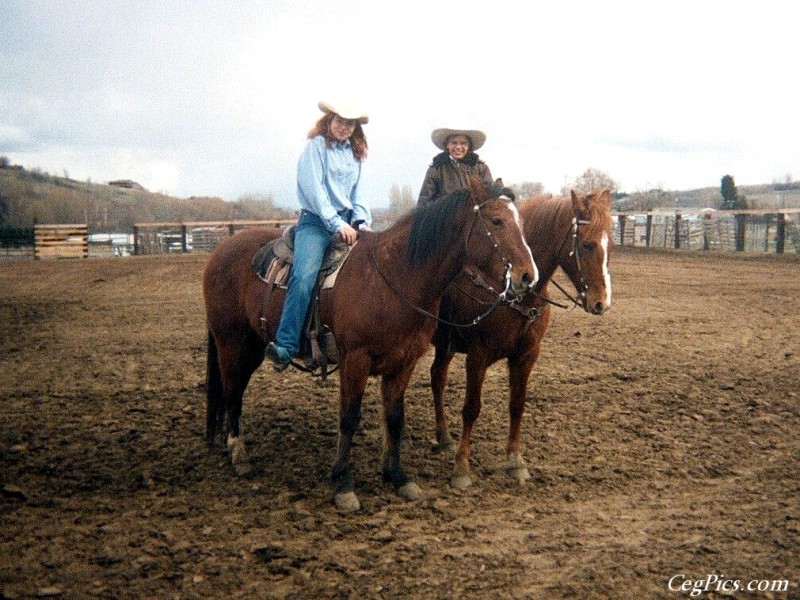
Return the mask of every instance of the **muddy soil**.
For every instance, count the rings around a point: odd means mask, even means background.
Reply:
[[[135,598],[688,598],[693,581],[713,576],[703,597],[800,598],[800,261],[793,257],[656,253],[617,248],[612,263],[614,307],[603,317],[556,309],[532,382],[522,435],[532,479],[521,486],[503,471],[507,392],[505,365],[491,367],[473,442],[474,486],[462,492],[449,487],[452,454],[433,451],[433,414],[427,377],[430,353],[420,361],[407,394],[407,434],[403,460],[425,492],[420,501],[404,502],[380,478],[381,425],[378,381],[371,381],[353,456],[361,512],[343,517],[335,510],[327,477],[336,451],[337,376],[324,385],[298,372],[275,373],[266,364],[256,372],[245,398],[244,430],[255,471],[244,479],[234,475],[224,448],[208,450],[204,438],[205,328],[199,278],[208,255],[190,255],[0,263],[0,484],[0,597]],[[457,425],[464,386],[463,359],[455,359],[447,394],[451,421]],[[761,586],[761,591],[734,591],[713,577]]]

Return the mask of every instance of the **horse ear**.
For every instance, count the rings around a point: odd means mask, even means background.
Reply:
[[[571,191],[571,196],[573,211],[576,216],[582,215],[586,212],[587,208],[588,198],[584,195],[577,195],[573,188]]]
[[[605,206],[610,207],[611,203],[611,190],[605,187],[600,193],[598,197],[598,201],[603,203]]]
[[[491,198],[505,197],[513,202],[516,198],[515,193],[510,188],[505,186],[502,178],[497,178],[491,186],[487,190]]]

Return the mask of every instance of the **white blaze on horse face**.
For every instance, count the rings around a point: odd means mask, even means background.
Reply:
[[[608,266],[608,262],[609,254],[608,250],[609,244],[609,239],[608,234],[604,232],[602,236],[600,244],[603,254],[603,274],[606,293],[604,303],[606,309],[610,308],[611,304],[612,293],[610,272]]]
[[[533,279],[531,286],[532,287],[538,282],[539,278],[538,266],[533,258],[532,252],[524,236],[523,223],[516,205],[512,203],[507,203],[512,212],[522,243],[527,250],[532,264],[534,268]]]

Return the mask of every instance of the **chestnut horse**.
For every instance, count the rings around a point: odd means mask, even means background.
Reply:
[[[509,407],[510,423],[506,448],[508,461],[506,469],[522,482],[530,477],[522,455],[520,436],[529,375],[540,353],[540,347],[550,319],[550,302],[547,298],[548,284],[557,268],[561,267],[577,290],[578,298],[572,300],[590,314],[601,315],[611,306],[611,285],[608,262],[613,239],[609,189],[585,195],[571,194],[571,198],[540,197],[521,202],[519,208],[524,224],[525,236],[541,274],[534,293],[516,305],[501,307],[475,327],[457,328],[439,325],[434,337],[435,355],[430,371],[436,422],[436,438],[440,448],[452,447],[443,401],[449,363],[456,352],[466,353],[467,388],[462,411],[463,426],[451,481],[453,487],[464,488],[471,485],[469,462],[471,433],[481,408],[481,391],[487,367],[504,357],[507,361],[510,387]],[[465,322],[482,312],[493,296],[469,284],[468,278],[463,273],[447,291],[443,299],[441,313],[450,322]]]
[[[422,492],[401,466],[400,445],[404,424],[404,394],[418,359],[428,350],[435,327],[435,318],[443,292],[464,268],[520,297],[530,291],[539,277],[529,248],[523,238],[521,221],[513,202],[493,196],[476,180],[469,191],[453,194],[422,209],[412,211],[382,233],[362,232],[338,275],[334,288],[321,292],[319,307],[322,322],[333,330],[339,357],[339,424],[337,456],[332,471],[335,505],[345,513],[361,507],[354,492],[349,457],[353,437],[360,420],[363,394],[370,376],[381,375],[384,434],[383,476],[403,498],[416,499]],[[285,294],[279,289],[270,290],[251,269],[250,260],[262,245],[281,234],[275,230],[254,229],[242,231],[220,243],[210,257],[203,276],[208,333],[207,378],[207,440],[212,446],[222,435],[226,417],[229,432],[227,442],[237,473],[249,470],[240,433],[243,394],[252,374],[262,361],[266,343],[274,338]]]

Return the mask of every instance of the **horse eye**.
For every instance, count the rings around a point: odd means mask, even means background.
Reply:
[[[587,251],[593,251],[596,247],[596,243],[592,242],[586,242],[582,244],[583,249]]]
[[[497,227],[499,227],[503,225],[503,220],[497,217],[493,217],[491,220],[492,224]]]

